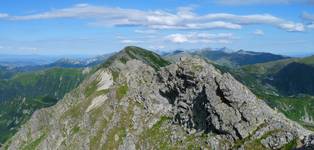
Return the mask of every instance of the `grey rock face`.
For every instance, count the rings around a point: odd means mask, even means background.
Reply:
[[[294,140],[294,137],[292,133],[288,132],[278,132],[274,134],[269,136],[265,139],[264,139],[260,142],[266,147],[272,149],[279,149],[285,145],[289,143],[293,140]]]
[[[305,136],[304,142],[304,146],[300,149],[305,150],[313,150],[314,148],[314,135],[310,135],[306,137]]]
[[[309,132],[300,127],[296,124],[287,120],[285,117],[275,112],[262,101],[258,99],[244,86],[237,81],[228,73],[222,74],[212,66],[199,59],[184,60],[174,65],[168,67],[161,71],[160,76],[161,80],[165,85],[160,91],[163,96],[168,98],[170,105],[172,103],[173,123],[182,125],[187,132],[192,133],[196,131],[203,131],[206,133],[212,132],[223,136],[230,141],[240,140],[248,137],[253,134],[259,133],[262,135],[252,138],[259,139],[263,134],[274,132],[265,138],[262,144],[266,147],[272,149],[277,149],[282,147],[296,138],[300,135],[304,135]]]

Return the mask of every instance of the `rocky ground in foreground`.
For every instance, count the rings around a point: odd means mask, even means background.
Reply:
[[[109,59],[107,63],[100,67],[96,73],[87,78],[80,86],[68,94],[54,106],[35,112],[30,120],[20,129],[16,135],[3,146],[4,149],[291,149],[295,148],[304,149],[313,149],[314,139],[312,133],[294,122],[289,120],[283,115],[273,110],[243,85],[237,81],[228,73],[222,73],[213,66],[198,58],[183,58],[171,65],[156,54],[137,47],[128,47]]]

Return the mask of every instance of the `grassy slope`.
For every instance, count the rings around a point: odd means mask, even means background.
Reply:
[[[311,66],[314,66],[314,56],[309,56],[311,57],[299,58],[295,58],[285,59],[281,60],[262,63],[251,65],[247,65],[242,67],[242,69],[248,73],[262,75],[267,75],[276,73],[289,64],[293,62],[304,64]]]
[[[13,69],[9,69],[6,67],[0,65],[0,79],[4,79],[9,78],[13,75],[17,73],[18,71]]]
[[[263,97],[270,106],[277,109],[282,112],[289,118],[293,120],[298,122],[305,127],[311,130],[314,130],[314,124],[312,123],[306,122],[303,117],[307,115],[306,114],[310,117],[314,118],[314,109],[313,111],[314,105],[314,97],[312,96],[287,97],[279,96],[268,95],[264,95]]]
[[[120,62],[125,63],[129,60],[134,59],[140,60],[156,69],[157,70],[161,67],[163,67],[171,63],[167,61],[161,57],[157,54],[151,51],[146,50],[139,47],[133,46],[129,46],[127,47],[126,47],[121,51],[115,55],[111,57],[103,64],[99,67],[107,67],[111,65],[115,60],[119,60]]]
[[[0,80],[0,143],[2,143],[16,132],[17,128],[27,120],[35,110],[45,107],[52,106],[68,92],[74,88],[80,83],[84,76],[81,69],[71,69],[54,68],[40,71],[23,73],[19,73],[7,80]]]
[[[294,94],[293,96],[290,91],[290,96],[286,96],[282,90],[288,89],[292,90],[288,86],[283,85],[284,83],[291,84],[295,81],[295,83],[300,83],[299,79],[300,80],[307,80],[309,73],[304,72],[301,74],[307,77],[300,77],[300,71],[291,71],[291,67],[285,68],[290,64],[297,63],[301,65],[306,65],[311,68],[314,64],[314,56],[301,59],[289,59],[259,64],[245,66],[241,69],[232,69],[220,66],[220,69],[230,72],[240,81],[249,87],[259,98],[263,99],[272,107],[277,109],[285,114],[289,118],[298,122],[308,128],[314,130],[314,124],[305,122],[303,117],[307,115],[314,118],[314,110],[312,109],[314,106],[314,97],[310,95],[305,95],[301,93]],[[271,86],[267,81],[271,77],[277,82],[281,85]],[[301,85],[297,85],[301,87],[305,87],[307,86]],[[305,67],[298,67],[299,70]],[[306,70],[311,73],[311,70]],[[288,88],[284,88],[281,86],[288,87]],[[290,71],[284,71],[289,69]],[[280,82],[276,81],[280,79]],[[310,81],[304,81],[305,83]],[[278,90],[277,88],[281,88]],[[300,92],[300,90],[297,91]]]
[[[170,63],[162,58],[157,54],[153,52],[149,51],[146,50],[138,47],[127,47],[126,46],[125,51],[132,59],[138,59],[143,61],[148,64],[152,66],[153,68],[158,69],[167,65],[170,64]]]

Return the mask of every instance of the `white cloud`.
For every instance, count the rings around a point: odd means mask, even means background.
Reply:
[[[288,23],[284,23],[280,24],[280,26],[281,28],[287,30],[285,31],[297,32],[301,32],[305,30],[305,29],[304,25],[300,23],[296,23],[295,25],[295,23],[291,23],[287,22]]]
[[[154,34],[158,31],[154,30],[136,30],[133,32],[137,33],[146,34]]]
[[[227,22],[221,21],[215,21],[202,23],[192,22],[191,20],[191,23],[183,24],[165,25],[151,25],[150,27],[158,29],[241,29],[242,27],[241,25]]]
[[[121,43],[126,44],[135,44],[142,43],[142,41],[132,40],[122,40]]]
[[[188,37],[186,35],[180,34],[172,34],[168,36],[165,38],[171,41],[171,42],[178,43],[184,43],[188,41]]]
[[[264,32],[262,30],[258,29],[254,31],[253,34],[260,36],[264,35]]]
[[[183,34],[179,34],[179,33],[166,36],[165,39],[174,43],[223,43],[225,44],[230,43],[235,39],[231,33],[224,33],[214,34],[204,33],[200,33],[192,32],[194,33]]]
[[[212,20],[227,20],[234,23],[243,25],[258,24],[264,24],[271,25],[277,27],[278,27],[287,31],[304,31],[304,25],[300,23],[295,23],[291,21],[287,21],[283,19],[273,16],[269,14],[263,14],[243,15],[237,15],[225,13],[217,13],[215,14],[208,14],[203,17],[203,19]]]
[[[11,20],[33,20],[44,19],[67,18],[86,19],[95,21],[91,24],[102,26],[141,26],[153,29],[241,29],[243,26],[255,24],[271,25],[287,31],[304,31],[304,25],[300,23],[297,23],[273,16],[269,14],[236,15],[227,13],[212,13],[201,15],[195,13],[192,8],[180,8],[174,13],[160,10],[148,11],[139,10],[97,6],[86,4],[78,4],[71,7],[62,9],[58,9],[30,15],[18,16],[7,16],[6,19]]]
[[[260,4],[264,5],[277,4],[293,4],[297,3],[312,4],[313,2],[313,0],[216,0],[216,3],[224,5],[255,5]]]

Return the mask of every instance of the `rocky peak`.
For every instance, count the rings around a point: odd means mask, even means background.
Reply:
[[[271,132],[275,132],[278,138],[283,138],[288,135],[289,136],[279,147],[284,145],[299,137],[302,138],[311,132],[304,129],[295,123],[287,120],[283,115],[274,111],[261,100],[257,98],[250,90],[237,81],[228,73],[222,74],[211,65],[200,59],[185,59],[180,62],[169,66],[165,68],[159,73],[165,86],[160,89],[162,95],[167,98],[173,107],[172,111],[173,115],[173,123],[182,125],[186,131],[190,133],[201,132],[207,133],[212,132],[229,140],[234,142],[245,139],[249,137],[260,138],[264,134]],[[265,147],[272,148],[276,148],[276,144],[266,140],[262,143]]]
[[[311,133],[270,108],[263,101],[259,99],[247,88],[236,80],[228,73],[223,74],[213,66],[202,59],[198,58],[184,57],[174,64],[170,64],[155,53],[136,47],[127,47],[111,58],[93,75],[85,81],[56,105],[36,112],[32,117],[6,145],[10,149],[32,148],[37,149],[160,149],[184,149],[189,146],[200,149],[250,149],[254,148],[269,149],[277,149],[297,143],[311,146],[312,136],[307,136]]]

